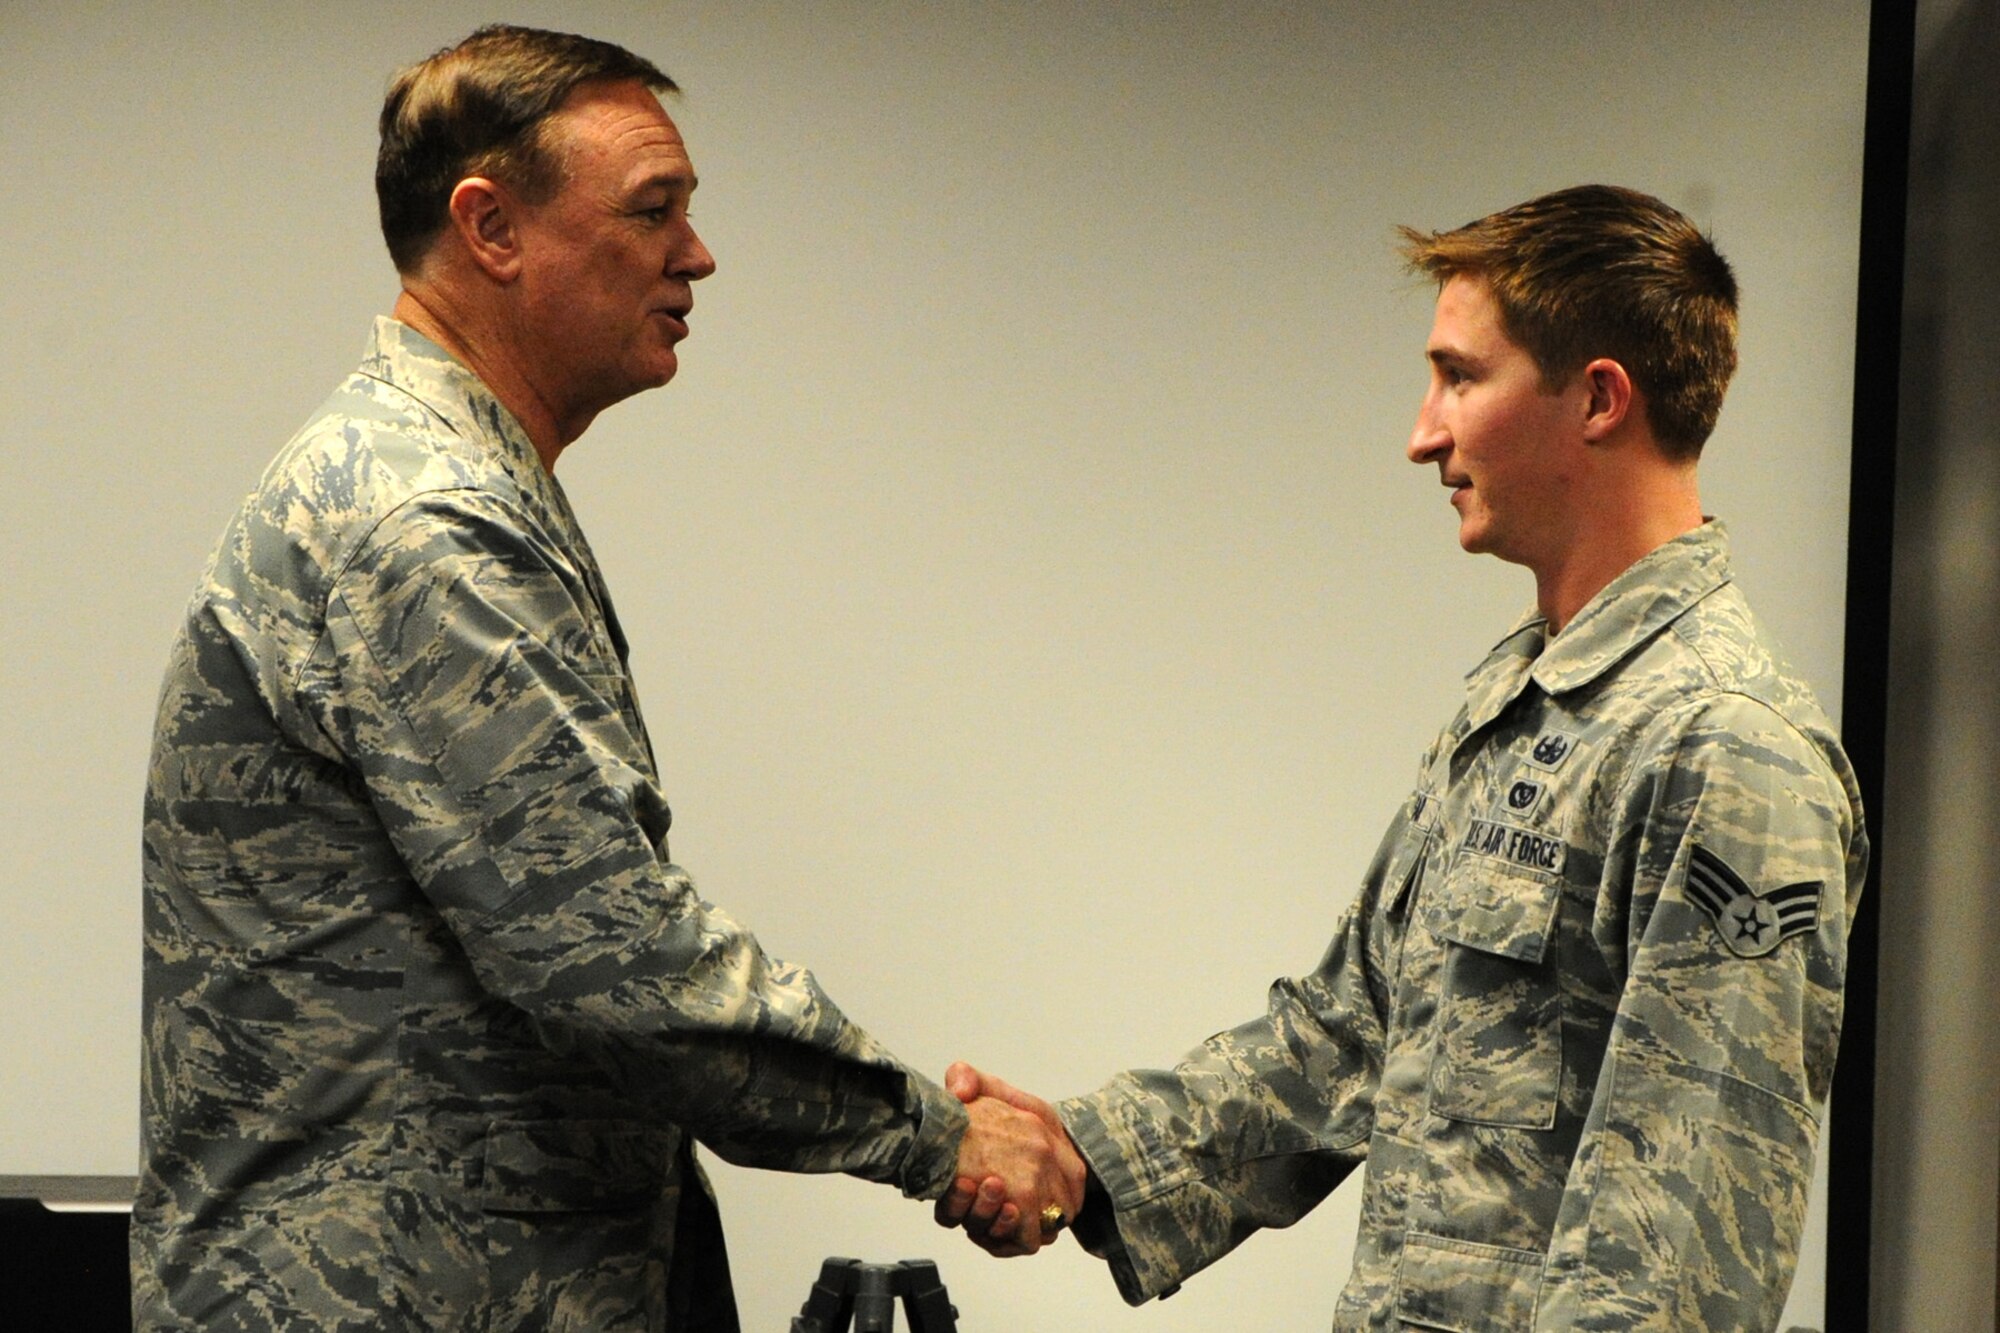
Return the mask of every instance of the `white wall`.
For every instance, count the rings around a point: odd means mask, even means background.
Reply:
[[[1087,1089],[1120,1064],[1155,1063],[1258,1009],[1271,976],[1310,967],[1464,671],[1530,597],[1518,571],[1458,554],[1441,490],[1400,454],[1421,385],[1430,293],[1397,274],[1390,225],[1450,226],[1550,188],[1600,178],[1663,193],[1714,229],[1745,285],[1744,366],[1704,468],[1708,507],[1733,520],[1744,583],[1829,703],[1838,692],[1866,5],[1859,0],[1619,4],[922,4],[521,3],[507,16],[609,36],[660,60],[690,91],[676,109],[703,179],[695,214],[722,267],[702,288],[679,382],[606,415],[560,469],[618,597],[676,815],[675,855],[779,954],[807,961],[851,1012],[922,1069],[967,1056],[1051,1095]],[[213,538],[268,456],[349,366],[395,284],[373,228],[373,116],[388,73],[492,15],[458,0],[415,6],[0,4],[0,446],[16,477],[5,493],[0,809],[10,854],[0,914],[0,1172],[129,1172],[136,1126],[139,799],[155,681],[180,608]],[[717,1168],[748,1328],[784,1327],[825,1254],[938,1255],[967,1326],[1286,1330],[1324,1325],[1348,1263],[1353,1190],[1290,1233],[1264,1237],[1157,1309],[1127,1313],[1098,1267],[1071,1246],[1032,1263],[991,1264],[883,1189]],[[1816,1322],[1817,1272],[1803,1278],[1793,1317]]]

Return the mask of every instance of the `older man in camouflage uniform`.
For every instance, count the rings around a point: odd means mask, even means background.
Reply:
[[[1537,605],[1470,675],[1464,704],[1430,749],[1321,965],[1272,987],[1266,1016],[1212,1038],[1172,1071],[1132,1071],[1056,1108],[960,1065],[946,1083],[969,1100],[984,1091],[1066,1125],[1092,1170],[1078,1233],[1133,1303],[1167,1293],[1260,1228],[1294,1222],[1365,1161],[1361,1237],[1333,1325],[1358,1330],[1772,1329],[1790,1285],[1840,1024],[1845,938],[1868,853],[1854,777],[1826,717],[1762,633],[1732,575],[1724,529],[1701,514],[1694,469],[1735,364],[1735,283],[1726,262],[1686,219],[1652,198],[1604,186],[1551,194],[1441,235],[1405,231],[1409,261],[1441,284],[1428,354],[1433,374],[1408,451],[1451,486],[1463,547],[1524,564],[1536,575]],[[964,1220],[990,1250],[1011,1252],[1012,1227],[967,1180],[939,1205],[940,1221]]]
[[[393,317],[378,320],[362,364],[277,458],[228,530],[192,601],[165,679],[146,802],[144,1154],[131,1234],[140,1329],[736,1329],[717,1210],[692,1151],[697,1138],[732,1161],[797,1171],[842,1171],[934,1198],[960,1173],[993,1178],[1039,1232],[1040,1209],[1076,1210],[1082,1167],[1034,1115],[964,1108],[849,1022],[803,970],[774,960],[667,860],[668,815],[606,586],[552,468],[600,409],[672,377],[696,282],[715,266],[686,217],[694,172],[656,93],[674,85],[622,48],[559,34],[494,27],[402,74],[384,105],[378,180],[383,227],[404,286]]]

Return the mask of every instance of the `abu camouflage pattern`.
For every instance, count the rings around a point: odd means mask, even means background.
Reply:
[[[774,960],[667,860],[668,815],[604,583],[566,501],[517,425],[471,373],[405,326],[380,319],[363,365],[281,453],[229,528],[190,606],[163,685],[146,799],[143,1156],[131,1236],[139,1329],[734,1329],[714,1204],[691,1151],[696,1138],[732,1161],[791,1170],[847,1172],[934,1198],[949,1185],[965,1110],[846,1020],[805,970]]]
[[[1131,1071],[1060,1108],[1116,1211],[1086,1211],[1077,1228],[1133,1303],[1169,1291],[1262,1227],[1288,1225],[1313,1207],[1356,1165],[1367,1165],[1355,1265],[1332,1318],[1337,1330],[1770,1330],[1780,1316],[1798,1250],[1816,1137],[1835,1062],[1848,925],[1868,857],[1858,796],[1849,765],[1819,707],[1767,648],[1729,572],[1725,534],[1713,522],[1662,547],[1621,575],[1552,641],[1539,618],[1524,621],[1469,678],[1466,705],[1424,758],[1416,791],[1392,825],[1318,969],[1273,985],[1266,1016],[1212,1038],[1173,1071]],[[1754,956],[1724,939],[1715,899],[1727,883],[1786,922]]]

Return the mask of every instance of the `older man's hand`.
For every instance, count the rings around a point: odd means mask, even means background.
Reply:
[[[946,1072],[946,1088],[966,1104],[972,1122],[961,1149],[955,1186],[936,1204],[935,1217],[941,1226],[965,1228],[971,1241],[1000,1258],[1033,1253],[1052,1241],[1082,1206],[1088,1170],[1050,1104],[961,1062]],[[1044,1224],[1044,1210],[1054,1207],[1063,1221],[1052,1226]]]

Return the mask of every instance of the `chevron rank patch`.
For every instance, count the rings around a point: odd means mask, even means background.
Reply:
[[[1688,898],[1710,916],[1722,942],[1739,957],[1754,958],[1771,954],[1783,940],[1812,931],[1816,926],[1823,885],[1819,882],[1803,882],[1757,894],[1721,857],[1698,844],[1691,849],[1686,888]]]

